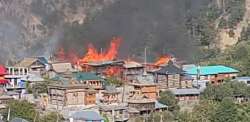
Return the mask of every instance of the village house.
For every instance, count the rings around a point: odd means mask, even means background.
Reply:
[[[156,84],[148,83],[132,83],[129,85],[133,86],[134,89],[130,91],[130,97],[135,97],[133,96],[139,95],[144,96],[150,99],[156,100],[159,96],[159,91],[157,87],[156,88]]]
[[[102,96],[101,103],[106,104],[104,105],[116,104],[120,103],[119,96],[120,92],[115,89],[117,88],[110,87],[106,87],[106,88],[105,90],[101,92]]]
[[[182,103],[189,103],[196,102],[198,101],[200,96],[200,92],[199,89],[193,88],[187,88],[185,89],[170,89],[170,90],[175,96],[178,101]]]
[[[192,81],[191,79],[187,79],[186,76],[184,78],[184,71],[180,68],[175,65],[172,61],[169,61],[168,64],[163,67],[162,66],[159,70],[153,71],[148,72],[152,74],[153,74],[155,78],[155,82],[160,89],[165,90],[171,88],[181,88],[192,87]]]
[[[222,84],[225,79],[234,79],[236,78],[239,71],[230,67],[228,67],[221,65],[216,65],[214,66],[196,66],[185,68],[184,66],[184,69],[188,75],[189,75],[195,79],[193,80],[209,80],[209,83],[216,85]]]
[[[70,81],[66,79],[67,80],[60,79],[62,80],[58,83],[49,85],[48,90],[50,104],[55,105],[67,106],[72,105],[95,105],[96,103],[96,91],[83,84],[81,84],[77,81],[72,80]]]
[[[109,120],[109,121],[114,122],[127,122],[129,120],[128,107],[124,105],[108,105],[104,106],[100,106],[99,110],[101,114],[106,116]]]
[[[136,98],[134,97],[133,99],[129,99],[128,102],[129,112],[131,116],[132,116],[136,115],[135,116],[139,114],[140,115],[147,114],[153,112],[155,108],[155,100],[150,99],[143,97],[136,97]],[[131,111],[132,109],[132,113]]]
[[[82,63],[81,65],[83,73],[84,72],[93,72],[97,74],[98,75],[106,77],[114,77],[118,79],[123,79],[123,74],[122,72],[124,61],[119,61],[113,60],[115,61],[104,61],[94,62]]]
[[[72,64],[67,62],[57,62],[55,63],[51,63],[51,68],[49,72],[49,78],[53,78],[54,77],[58,74],[64,74],[68,72],[74,72],[75,70],[73,68]]]
[[[21,67],[28,68],[28,71],[31,72],[39,72],[41,74],[45,74],[47,70],[48,71],[50,67],[50,66],[46,58],[42,57],[35,57],[33,58],[25,58],[15,65],[14,67]]]
[[[128,82],[132,82],[131,83],[137,80],[137,77],[143,74],[144,70],[144,68],[142,64],[132,61],[126,61],[124,65],[123,64],[124,69],[123,74],[124,72],[123,76],[124,74],[124,80]]]
[[[94,111],[78,111],[74,113],[68,118],[69,122],[104,122],[104,118],[98,113]]]
[[[29,72],[29,69],[24,67],[7,67],[7,75],[5,75],[5,77],[9,82],[5,87],[9,90],[24,90],[26,86],[26,83],[30,83],[31,85],[35,84],[39,82],[43,82],[44,80],[41,76],[39,72]]]
[[[248,85],[249,87],[250,85],[250,77],[237,77],[235,80],[239,82],[242,82]]]
[[[134,96],[134,97],[129,99],[128,102],[128,110],[130,117],[132,117],[140,115],[148,114],[155,111],[161,111],[166,110],[168,109],[167,105],[162,104],[160,103],[156,100],[150,99],[144,96],[137,95],[139,96]]]
[[[78,81],[79,81],[80,84],[88,85],[87,86],[96,90],[100,90],[104,88],[104,81],[105,83],[104,79],[103,79],[98,76],[94,74],[96,73],[82,72],[75,72],[77,73],[73,73],[73,78]]]

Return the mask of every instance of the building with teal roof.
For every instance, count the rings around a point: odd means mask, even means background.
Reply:
[[[195,66],[195,65],[191,67],[187,67],[183,68],[186,74],[191,76],[192,77],[196,80],[206,80],[210,81],[210,83],[214,84],[218,84],[222,83],[225,79],[233,79],[238,75],[239,71],[240,70],[234,69],[234,68],[221,65],[207,66]]]
[[[223,74],[234,73],[238,73],[239,71],[233,68],[221,65],[217,65],[215,66],[197,66],[191,67],[187,69],[183,69],[185,70],[187,74],[192,75],[208,75]]]

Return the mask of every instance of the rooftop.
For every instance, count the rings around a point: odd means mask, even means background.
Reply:
[[[186,88],[184,89],[171,89],[170,91],[175,95],[195,95],[200,94],[200,93],[199,89],[193,88]]]
[[[92,121],[100,121],[104,120],[104,118],[100,116],[97,112],[93,111],[77,111],[79,112],[76,112],[72,115],[69,117],[75,119],[73,120],[77,120]]]
[[[103,81],[103,79],[95,74],[96,73],[84,72],[77,72],[73,74],[75,79],[78,81],[95,80],[102,81]]]
[[[186,68],[185,70],[187,74],[192,75],[197,75],[199,73],[201,75],[210,75],[217,74],[232,73],[238,73],[239,71],[230,67],[225,66],[221,65],[218,65],[214,66],[203,66],[197,67],[197,66],[189,68]]]
[[[185,72],[180,68],[178,67],[171,61],[168,63],[169,64],[163,67],[159,70],[155,71],[155,73],[160,74],[182,74]]]

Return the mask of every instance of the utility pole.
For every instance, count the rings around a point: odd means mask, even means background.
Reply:
[[[145,68],[144,66],[144,71],[143,75],[146,76],[147,74],[146,70],[147,60],[147,47],[145,47],[144,52],[144,62]]]

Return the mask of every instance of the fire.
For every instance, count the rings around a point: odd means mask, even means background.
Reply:
[[[118,49],[120,45],[122,39],[117,37],[115,38],[113,38],[110,44],[110,46],[108,50],[106,51],[108,52],[101,52],[101,53],[97,51],[97,49],[91,44],[89,44],[88,49],[86,54],[82,59],[81,57],[80,62],[93,62],[104,61],[113,60],[117,57],[118,51]]]
[[[161,57],[157,60],[159,61],[154,62],[156,63],[153,64],[158,66],[167,64],[172,58],[170,55],[165,55]]]
[[[118,67],[109,67],[105,69],[104,74],[109,77],[116,76],[120,75],[121,71],[122,70]]]
[[[78,61],[78,57],[76,53],[74,52],[76,51],[71,50],[66,53],[64,49],[63,48],[59,48],[59,49],[55,54],[56,59],[59,61],[69,61],[74,64],[76,64]]]

